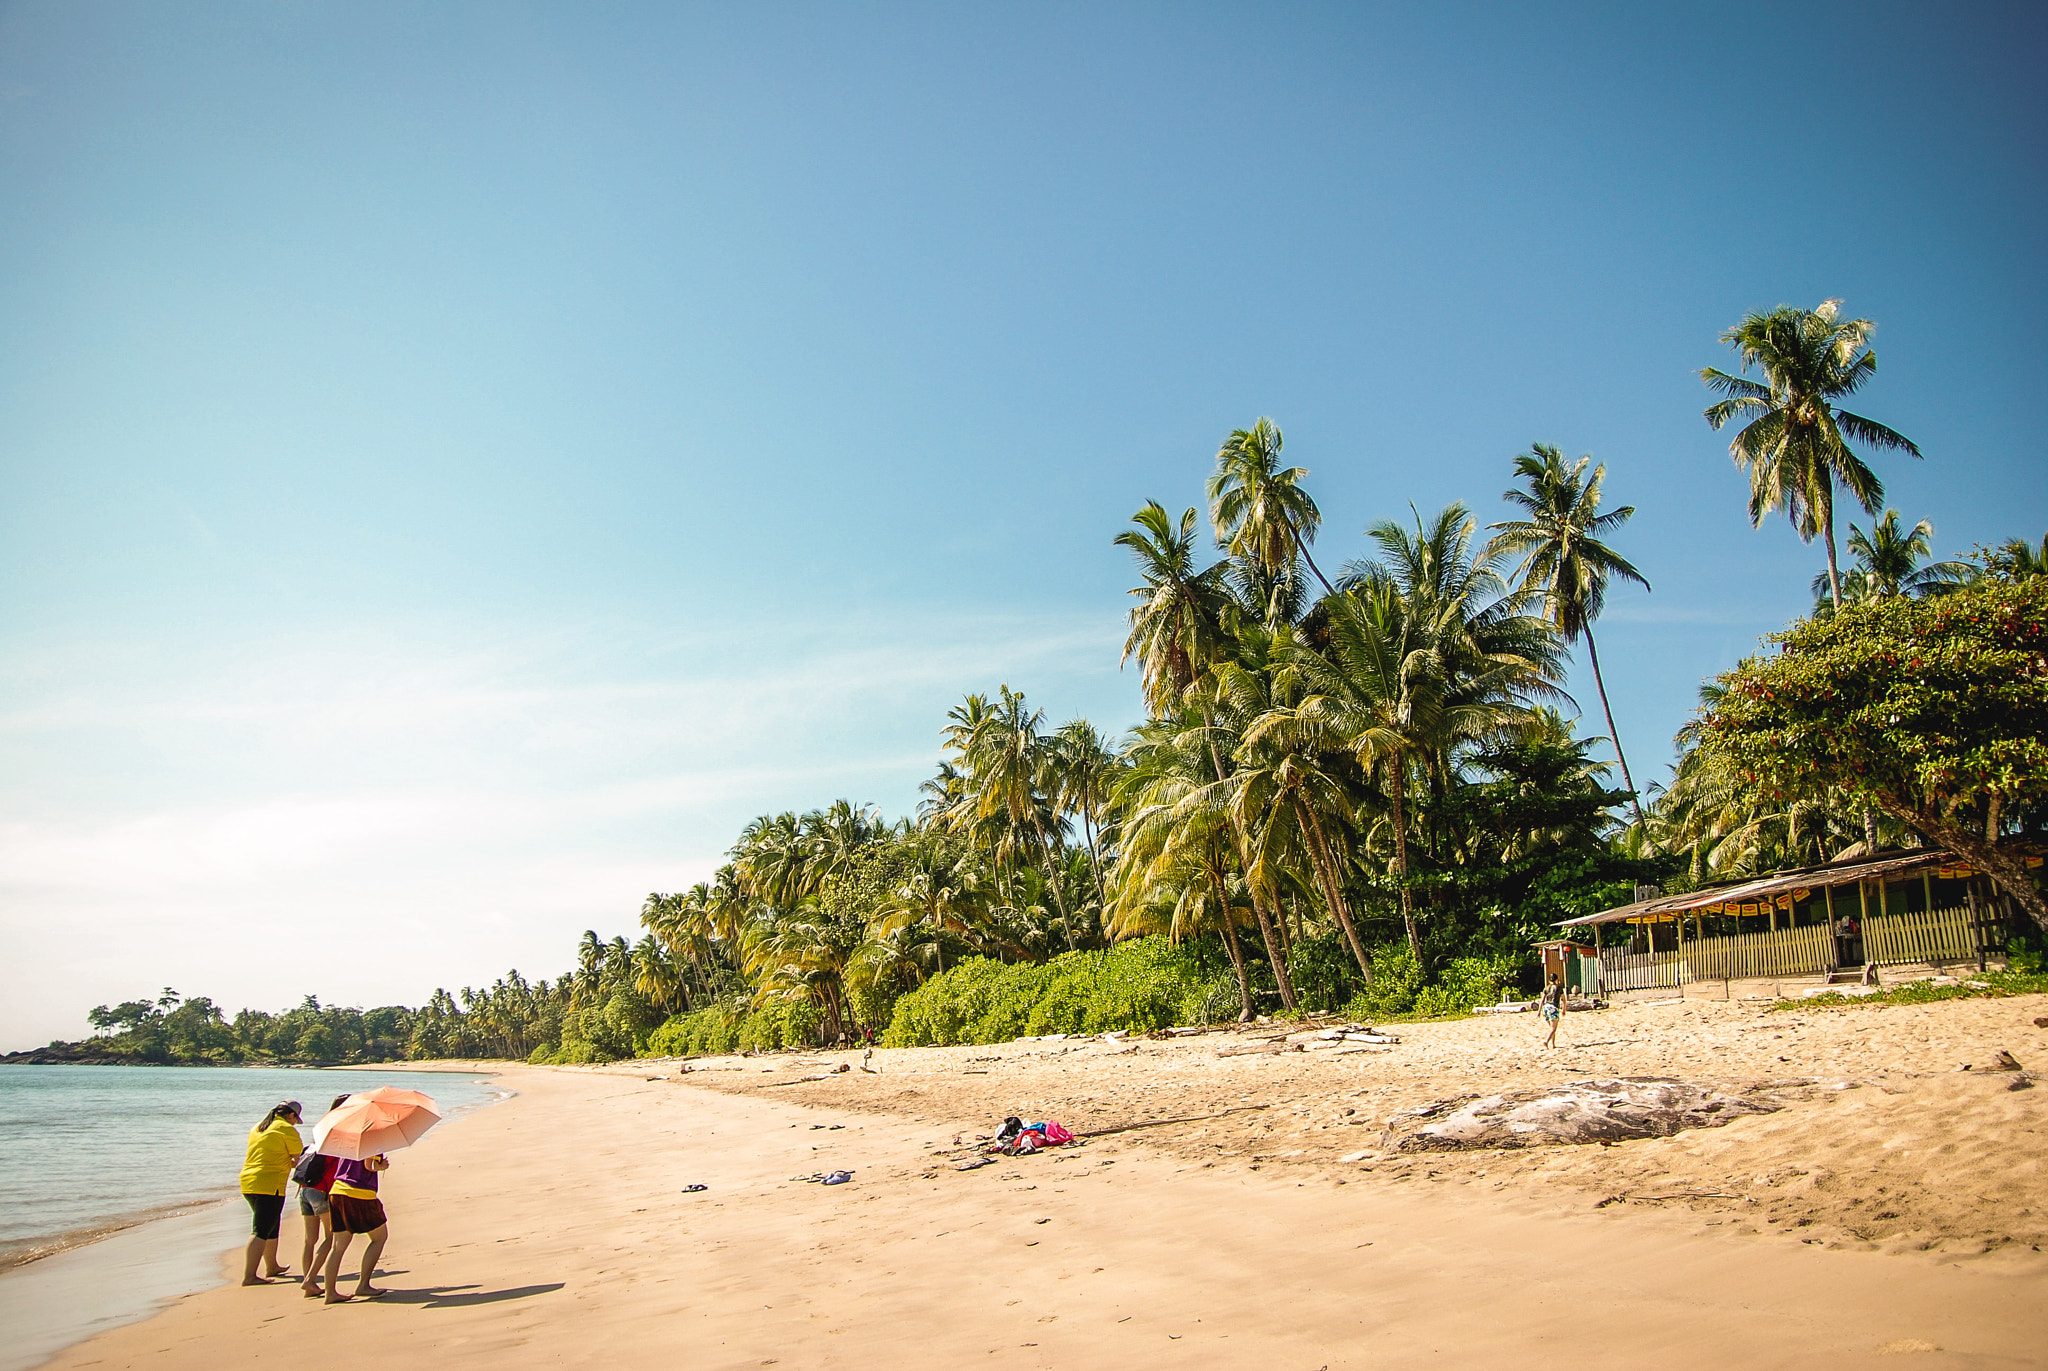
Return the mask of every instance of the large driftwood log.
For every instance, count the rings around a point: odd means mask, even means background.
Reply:
[[[1744,1116],[1773,1112],[1781,1107],[1775,1100],[1727,1094],[1706,1086],[1660,1078],[1580,1080],[1550,1087],[1455,1098],[1393,1116],[1386,1139],[1401,1151],[1496,1149],[1618,1141],[1670,1135],[1688,1129],[1719,1126]]]

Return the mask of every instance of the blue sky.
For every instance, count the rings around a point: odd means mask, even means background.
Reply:
[[[2043,18],[2030,7],[1470,7],[341,5],[0,5],[0,1047],[83,1033],[85,1008],[166,985],[240,1004],[419,1001],[436,986],[561,970],[581,929],[630,933],[641,897],[704,877],[747,816],[849,797],[907,811],[957,696],[1008,681],[1050,712],[1120,730],[1137,718],[1136,681],[1116,668],[1129,567],[1110,540],[1144,499],[1192,505],[1224,433],[1271,414],[1324,511],[1323,564],[1361,554],[1366,523],[1460,498],[1495,519],[1513,454],[1540,440],[1607,462],[1609,500],[1639,509],[1617,541],[1656,588],[1616,594],[1600,635],[1619,724],[1642,781],[1661,776],[1697,686],[1803,607],[1821,556],[1775,522],[1756,532],[1695,374],[1744,311],[1835,297],[1877,323],[1881,370],[1864,409],[1918,440],[1928,460],[1877,459],[1896,507],[1934,521],[1943,553],[2048,528],[2038,429],[2044,203]]]

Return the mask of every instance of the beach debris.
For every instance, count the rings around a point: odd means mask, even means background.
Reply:
[[[1991,1071],[2005,1071],[2018,1072],[2023,1069],[2018,1061],[2007,1051],[2001,1050],[1990,1065],[1984,1069]]]
[[[958,1171],[968,1171],[995,1164],[995,1157],[976,1157],[968,1159],[957,1164],[954,1169]]]
[[[693,1183],[683,1187],[681,1193],[696,1193],[708,1190],[708,1186],[700,1183]]]
[[[773,1088],[829,1079],[833,1075],[850,1071],[850,1066],[846,1063],[840,1063],[825,1071],[813,1073],[785,1081],[765,1083],[765,1088]],[[775,1068],[763,1068],[764,1071],[771,1071]]]
[[[2033,1025],[2038,1028],[2048,1029],[2048,1016],[2037,1016],[2033,1021]]]
[[[1303,1051],[1301,1044],[1288,1044],[1282,1039],[1269,1039],[1255,1042],[1226,1045],[1218,1049],[1217,1056],[1222,1057],[1253,1055],[1276,1055],[1286,1051]]]
[[[1351,1026],[1327,1028],[1310,1035],[1310,1041],[1333,1044],[1352,1043],[1385,1046],[1398,1045],[1401,1040],[1399,1036],[1383,1033],[1371,1026]]]
[[[1721,1126],[1743,1116],[1776,1112],[1779,1103],[1720,1092],[1709,1087],[1670,1079],[1644,1077],[1574,1081],[1554,1086],[1456,1098],[1391,1116],[1387,1138],[1400,1151],[1489,1149],[1607,1142],[1669,1135],[1689,1129]]]
[[[843,1184],[849,1182],[852,1178],[852,1172],[844,1170],[838,1170],[822,1176],[819,1183],[827,1186]]]

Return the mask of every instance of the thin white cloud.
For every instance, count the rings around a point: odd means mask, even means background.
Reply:
[[[1115,730],[1134,686],[1114,673],[1118,624],[953,619],[847,626],[791,644],[764,630],[655,634],[628,625],[476,641],[370,632],[189,650],[167,645],[14,643],[0,687],[0,932],[9,948],[0,1043],[14,1047],[82,1031],[85,1008],[171,983],[230,1005],[281,1006],[308,992],[336,1001],[416,1002],[438,984],[476,983],[517,964],[532,975],[559,971],[582,927],[630,931],[643,895],[705,878],[746,818],[763,810],[821,805],[841,796],[905,808],[936,757],[944,710],[965,691],[1008,681],[1064,713],[1098,700],[1098,723]]]

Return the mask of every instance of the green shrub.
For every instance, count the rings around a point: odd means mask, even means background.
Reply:
[[[1348,943],[1339,928],[1294,938],[1287,956],[1289,975],[1300,1007],[1307,1012],[1324,1012],[1339,1009],[1359,992],[1359,970]]]
[[[1476,1006],[1497,1001],[1502,988],[1516,983],[1525,958],[1512,952],[1456,959],[1447,964],[1433,983],[1427,982],[1405,941],[1382,945],[1374,954],[1374,982],[1344,1007],[1347,1014],[1360,1019],[1403,1017],[1427,1018],[1466,1013]]]
[[[743,1001],[726,1001],[674,1016],[648,1034],[642,1044],[640,1056],[695,1056],[722,1055],[742,1051],[771,1051],[815,1045],[823,1011],[808,1002],[782,1001],[749,1011]]]
[[[1374,980],[1345,1006],[1345,1013],[1354,1018],[1371,1019],[1405,1014],[1413,1009],[1416,996],[1425,981],[1422,971],[1405,940],[1380,945],[1372,951]]]
[[[1199,1019],[1214,997],[1215,981],[1204,979],[1192,954],[1158,937],[1130,940],[1109,950],[1067,953],[1041,965],[1007,965],[979,957],[964,961],[899,999],[882,1041],[887,1047],[1001,1042],[1028,1035],[1152,1029]]]

